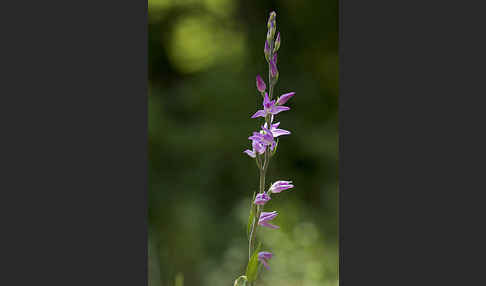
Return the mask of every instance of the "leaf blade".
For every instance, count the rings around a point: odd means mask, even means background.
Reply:
[[[246,274],[248,281],[248,282],[252,282],[256,280],[258,272],[258,267],[259,263],[258,258],[258,254],[261,248],[261,244],[260,242],[257,248],[256,248],[251,257],[248,263],[247,267]]]

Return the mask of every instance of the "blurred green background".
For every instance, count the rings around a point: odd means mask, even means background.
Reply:
[[[267,19],[270,11],[275,10],[277,14],[277,30],[281,32],[282,41],[278,62],[280,76],[276,88],[276,96],[293,90],[297,94],[287,104],[292,109],[276,116],[282,128],[292,131],[292,135],[281,137],[277,154],[272,160],[267,182],[283,179],[293,180],[296,187],[275,196],[266,206],[266,210],[276,210],[280,213],[274,222],[282,228],[278,230],[261,229],[257,235],[264,240],[264,249],[276,254],[270,262],[271,270],[262,272],[260,285],[338,285],[338,0],[312,1],[148,0],[149,14],[148,48],[149,60],[149,218],[149,285],[201,285],[206,286],[233,285],[233,281],[244,272],[247,260],[246,226],[251,193],[258,189],[258,172],[254,161],[242,152],[251,146],[247,137],[257,130],[261,120],[249,118],[261,105],[262,100],[255,86],[255,75],[260,74],[266,79],[268,70],[263,53]]]

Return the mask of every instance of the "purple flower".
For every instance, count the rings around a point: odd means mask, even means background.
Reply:
[[[270,148],[272,151],[276,145],[276,141],[274,139],[275,137],[272,131],[265,127],[267,126],[263,125],[261,126],[262,130],[260,132],[265,136],[263,137],[268,139],[265,142],[268,142],[267,145],[271,147]],[[269,140],[270,136],[271,138],[271,140]]]
[[[258,110],[255,114],[251,116],[251,118],[264,117],[269,114],[275,115],[283,111],[289,110],[291,108],[284,106],[277,106],[275,100],[270,101],[269,96],[268,98],[268,93],[265,93],[263,104],[264,109],[262,110]]]
[[[263,92],[265,92],[266,88],[266,84],[265,83],[259,74],[258,76],[257,74],[256,80],[256,84],[258,91]]]
[[[291,97],[295,95],[295,92],[289,92],[291,93],[287,93],[282,95],[277,99],[276,103],[277,105],[281,105],[287,102]]]
[[[252,146],[253,150],[254,150],[259,154],[263,154],[265,151],[265,144],[263,142],[256,140],[252,140]]]
[[[268,223],[270,221],[274,219],[278,214],[276,211],[271,211],[273,212],[262,212],[259,219],[259,225],[275,229],[278,229],[279,227],[275,225]]]
[[[253,158],[255,158],[257,153],[259,154],[263,154],[265,152],[266,146],[270,146],[271,151],[275,148],[276,144],[274,137],[271,131],[264,126],[262,126],[263,131],[262,129],[260,132],[253,132],[252,136],[248,137],[248,139],[252,140],[252,150],[245,150],[244,153]]]
[[[248,149],[243,152],[247,154],[247,155],[253,158],[255,158],[257,153],[259,154],[263,154],[265,151],[265,147],[266,145],[262,142],[263,138],[264,137],[259,136],[257,132],[254,132],[254,135],[249,138],[250,139],[252,140],[252,150],[248,150]],[[274,145],[272,142],[270,145]],[[267,139],[268,141],[268,136]],[[272,139],[273,141],[273,136]]]
[[[283,190],[289,189],[294,187],[294,185],[292,185],[292,181],[277,181],[273,183],[270,188],[269,191],[273,193],[279,193]]]
[[[291,134],[291,132],[286,130],[276,128],[280,125],[280,122],[278,122],[276,123],[271,125],[271,126],[270,130],[274,138],[278,137],[282,135],[287,135]],[[267,128],[267,123],[265,123],[264,127]]]
[[[273,254],[270,252],[263,251],[258,253],[258,260],[262,262],[267,269],[269,269],[268,262],[268,260],[272,258]]]
[[[260,193],[256,195],[254,202],[254,204],[260,205],[264,205],[265,203],[271,199],[270,196],[265,193]]]
[[[276,143],[275,142],[273,138],[274,138],[271,132],[267,129],[265,129],[269,131],[267,132],[253,132],[253,135],[248,138],[249,139],[262,145],[266,146],[270,146]]]

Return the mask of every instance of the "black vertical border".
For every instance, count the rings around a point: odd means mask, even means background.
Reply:
[[[2,74],[0,113],[2,117],[1,164],[2,173],[0,207],[2,226],[1,262],[4,266],[0,276],[0,285],[147,285],[147,75],[148,71],[147,30],[147,1],[88,1],[45,1],[1,2],[0,7],[2,41],[0,70]]]
[[[340,142],[340,268],[340,285],[485,285],[483,260],[486,252],[484,229],[484,163],[485,155],[484,125],[486,115],[484,111],[486,46],[483,35],[486,26],[483,7],[476,1],[449,2],[445,1],[426,1],[340,0],[340,99],[339,106]]]

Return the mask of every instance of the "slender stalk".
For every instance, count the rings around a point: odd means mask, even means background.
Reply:
[[[259,193],[265,193],[265,185],[266,173],[268,169],[270,161],[271,156],[270,155],[270,146],[267,146],[265,151],[264,156],[263,162],[259,161],[260,178],[259,179]],[[263,206],[257,205],[256,208],[256,214],[253,220],[249,240],[249,261],[254,251],[254,248],[258,223],[261,213],[263,210]],[[271,72],[271,68],[270,61],[273,56],[274,42],[272,39],[269,44],[270,46],[270,53],[268,65],[268,72],[269,94],[269,98],[271,101],[273,97],[274,85],[276,84],[276,80],[272,77]],[[271,129],[271,114],[265,116],[265,122],[268,129]],[[249,283],[249,286],[254,286],[256,282],[251,282],[253,283]]]

